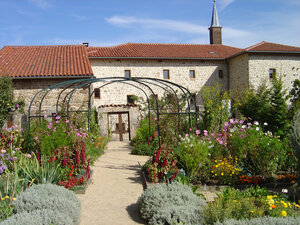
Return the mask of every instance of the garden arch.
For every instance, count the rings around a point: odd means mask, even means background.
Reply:
[[[41,119],[45,115],[42,115],[42,108],[45,97],[53,91],[62,89],[59,93],[56,102],[56,115],[59,115],[59,101],[62,95],[67,89],[72,89],[64,96],[63,103],[67,101],[66,110],[66,119],[69,120],[70,106],[71,100],[75,92],[81,88],[88,87],[88,101],[87,110],[77,110],[74,112],[87,112],[88,122],[88,129],[90,125],[91,101],[94,91],[91,92],[90,86],[95,83],[105,83],[97,88],[101,88],[116,83],[120,83],[131,86],[143,92],[147,100],[148,105],[149,125],[149,136],[150,134],[150,124],[151,110],[154,110],[157,122],[157,130],[159,145],[161,148],[161,142],[159,122],[160,115],[177,115],[178,125],[179,127],[180,119],[180,115],[188,115],[189,128],[191,128],[191,116],[194,116],[197,127],[198,125],[197,120],[198,110],[197,112],[196,102],[193,96],[188,89],[178,84],[166,80],[154,78],[136,77],[129,78],[121,77],[106,77],[102,78],[97,78],[79,79],[66,81],[55,84],[41,90],[37,92],[31,100],[28,110],[28,142],[30,147],[31,138],[30,134],[31,124],[31,118],[37,118]],[[176,98],[177,112],[160,112],[158,105],[158,100],[153,89],[153,87],[162,89],[170,93],[173,93]],[[186,111],[180,111],[179,104],[179,99],[176,90],[179,90],[182,94],[187,104],[187,107]],[[39,103],[38,112],[34,115],[31,114],[32,107],[34,102],[41,94],[41,98]],[[149,99],[149,95],[147,92],[154,98],[155,104],[155,109],[151,109]],[[191,110],[191,104],[193,105],[194,110]],[[48,115],[48,117],[54,117],[54,115]]]

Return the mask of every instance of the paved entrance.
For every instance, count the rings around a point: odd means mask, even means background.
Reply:
[[[140,165],[143,165],[149,157],[130,155],[130,147],[128,142],[110,142],[106,151],[95,163],[93,170],[92,182],[84,195],[78,195],[82,204],[82,208],[81,225],[122,225],[147,224],[144,220],[140,218],[138,210],[136,206],[136,201],[143,191],[143,187],[140,172]]]

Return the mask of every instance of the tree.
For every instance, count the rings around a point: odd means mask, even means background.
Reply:
[[[295,113],[299,108],[300,110],[300,80],[298,79],[296,79],[293,84],[293,86],[289,94],[290,102],[291,102],[291,106],[289,110],[289,115],[291,119],[292,119]]]
[[[6,76],[2,77],[0,77],[0,128],[3,127],[3,126],[9,115],[10,110],[13,108],[15,108],[13,97],[13,91],[12,82],[10,78]]]

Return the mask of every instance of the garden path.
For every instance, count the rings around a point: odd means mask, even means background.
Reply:
[[[95,163],[92,169],[93,170],[92,181],[89,185],[85,193],[77,195],[81,201],[82,206],[81,225],[123,225],[146,224],[144,220],[140,216],[136,205],[136,201],[143,191],[143,186],[140,171],[140,165],[143,165],[149,157],[132,155],[130,153],[130,148],[129,143],[123,142],[110,142],[105,152]]]

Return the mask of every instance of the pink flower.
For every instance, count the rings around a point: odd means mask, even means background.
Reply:
[[[223,144],[223,141],[221,139],[217,138],[215,139],[220,143],[218,144]]]
[[[60,121],[56,121],[56,124],[60,123],[58,122]]]
[[[54,127],[53,130],[53,132],[56,132],[56,127]]]
[[[242,120],[240,120],[239,123],[242,124],[245,122]]]
[[[44,115],[44,118],[47,118],[48,116],[49,115]]]
[[[82,135],[80,133],[76,133],[76,135],[81,137]]]
[[[225,122],[225,127],[228,127],[229,126],[229,122]]]
[[[204,136],[207,136],[208,135],[208,131],[206,130],[204,130]]]
[[[78,118],[78,116],[75,116],[75,118]]]
[[[49,124],[51,127],[53,123],[51,122]]]
[[[242,138],[244,138],[244,135],[242,134],[239,136]]]
[[[197,130],[195,131],[196,135],[200,135],[201,131],[199,130]]]
[[[247,123],[248,127],[249,126],[253,125],[251,123]]]
[[[192,128],[189,128],[190,133],[192,130]]]
[[[5,154],[6,152],[7,151],[3,149],[2,148],[1,153]]]
[[[214,135],[212,132],[211,136],[215,136]]]
[[[48,129],[51,129],[53,127],[50,125],[48,125]]]
[[[189,135],[190,134],[185,134],[185,137],[188,137]]]
[[[31,154],[29,154],[25,155],[29,158],[31,158]]]
[[[58,116],[54,118],[56,119],[57,120],[58,120],[62,117]]]
[[[259,125],[259,122],[258,121],[254,121],[255,126],[256,125]]]
[[[230,119],[230,123],[235,124],[237,122],[233,119]]]
[[[38,140],[38,137],[34,137],[35,140]]]

